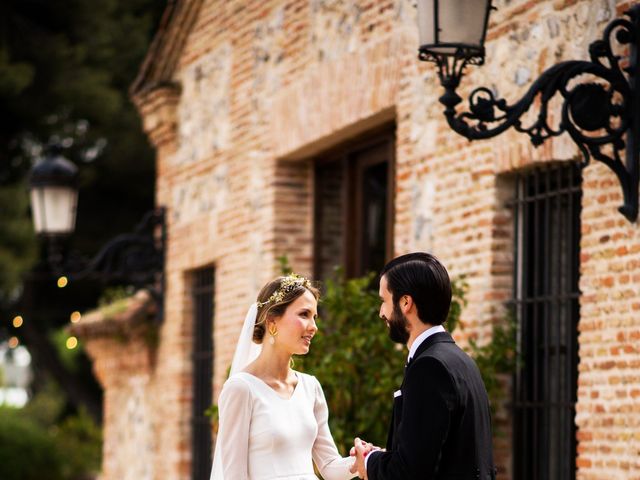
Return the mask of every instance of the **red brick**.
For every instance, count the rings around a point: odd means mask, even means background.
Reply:
[[[151,61],[155,84],[181,83],[181,88],[153,88],[135,98],[151,142],[157,149],[157,202],[169,207],[171,215],[167,261],[167,311],[155,366],[150,377],[149,423],[154,425],[154,453],[132,459],[154,465],[156,479],[187,480],[191,466],[188,414],[191,380],[188,364],[192,338],[187,279],[190,270],[212,264],[216,266],[216,347],[214,390],[218,394],[245,309],[258,286],[277,272],[276,256],[287,251],[296,270],[310,274],[313,263],[313,159],[385,119],[396,122],[396,153],[394,249],[397,254],[418,249],[431,249],[445,262],[454,277],[465,272],[471,285],[460,342],[488,335],[487,325],[502,318],[505,303],[511,295],[513,265],[513,217],[506,203],[513,193],[513,174],[549,161],[567,161],[580,155],[566,134],[534,150],[526,136],[511,130],[492,140],[470,142],[451,131],[436,100],[442,94],[432,66],[416,61],[414,14],[407,0],[312,2],[308,0],[272,0],[254,8],[247,0],[182,2],[184,15],[166,27],[170,46]],[[630,224],[616,211],[622,197],[616,175],[595,160],[583,172],[580,253],[580,348],[578,417],[579,454],[576,460],[579,480],[607,478],[640,478],[640,465],[626,460],[637,455],[640,439],[623,440],[628,425],[640,425],[640,411],[632,409],[631,400],[637,401],[640,381],[633,371],[640,368],[636,346],[640,341],[640,303],[636,297],[640,278],[640,236],[637,224]],[[493,85],[507,99],[519,98],[526,87],[513,84],[516,68],[530,68],[532,80],[553,61],[588,57],[586,45],[600,36],[607,7],[576,0],[517,0],[503,3],[493,15],[487,37],[487,61],[484,67],[468,67],[459,92],[466,94],[478,85]],[[514,439],[496,440],[496,458],[508,480]],[[202,94],[198,94],[192,75],[196,66],[207,67]],[[117,422],[115,391],[107,391],[110,422]],[[206,114],[211,116],[188,132],[180,122]],[[432,238],[418,235],[416,224],[429,220]],[[423,205],[417,200],[425,189],[432,188],[434,197]],[[127,372],[149,360],[132,355]],[[259,60],[253,55],[260,48],[270,54],[269,60]],[[120,477],[105,467],[102,480],[114,480]],[[548,25],[558,23],[558,36],[549,36]],[[201,154],[192,161],[186,157],[199,145]],[[551,104],[552,118],[559,119],[558,105]],[[543,35],[532,40],[533,28],[540,27]],[[224,192],[225,198],[205,195],[213,191]],[[153,72],[166,72],[167,78],[156,79]],[[632,3],[616,1],[618,11]],[[209,140],[221,143],[218,149],[211,148]],[[186,37],[182,51],[175,43]],[[97,361],[96,371],[107,369]],[[114,453],[105,454],[105,466]],[[319,48],[327,50],[319,61]]]

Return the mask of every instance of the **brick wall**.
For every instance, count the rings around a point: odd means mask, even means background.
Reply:
[[[130,386],[107,386],[106,429],[123,429],[121,412],[127,401],[144,414],[146,433],[135,434],[151,439],[149,456],[114,457],[106,444],[103,480],[124,478],[113,464],[125,463],[137,472],[143,459],[153,458],[153,471],[138,478],[189,479],[192,335],[188,272],[205,265],[215,265],[215,397],[223,381],[245,311],[260,286],[277,272],[277,256],[286,252],[295,270],[309,274],[313,264],[313,166],[307,159],[363,132],[394,120],[396,125],[396,184],[394,241],[396,254],[424,248],[438,255],[454,275],[466,274],[470,285],[469,305],[462,315],[465,328],[457,339],[464,344],[469,335],[488,342],[491,325],[504,319],[504,302],[511,297],[513,259],[511,215],[505,204],[512,193],[511,173],[542,162],[575,160],[579,152],[564,135],[535,150],[523,135],[510,131],[493,140],[471,143],[449,130],[437,99],[442,94],[432,65],[417,62],[415,12],[411,0],[212,0],[183,3],[194,6],[193,23],[175,19],[186,39],[171,75],[135,96],[146,129],[157,148],[157,203],[168,207],[167,285],[164,324],[161,328],[156,363],[131,376]],[[640,230],[616,212],[622,196],[612,173],[598,164],[585,169],[582,223],[580,354],[578,405],[578,479],[640,479]],[[488,35],[486,66],[469,68],[461,89],[463,96],[478,84],[494,87],[507,99],[518,98],[543,69],[562,59],[587,59],[588,44],[599,36],[605,23],[630,3],[600,0],[498,0]],[[509,478],[511,441],[506,410],[499,411],[507,435],[496,441],[501,478]],[[161,54],[151,60],[165,62]]]

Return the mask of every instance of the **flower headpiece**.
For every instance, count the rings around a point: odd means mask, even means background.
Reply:
[[[282,301],[287,294],[299,287],[312,288],[311,282],[306,278],[294,273],[290,273],[284,277],[278,289],[264,302],[256,302],[258,309],[270,303],[278,303]]]

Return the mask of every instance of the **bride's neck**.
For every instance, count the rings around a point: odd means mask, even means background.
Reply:
[[[279,352],[276,349],[268,348],[261,351],[253,366],[254,373],[270,378],[272,378],[284,381],[288,379],[291,368],[290,370],[291,355],[287,353]]]

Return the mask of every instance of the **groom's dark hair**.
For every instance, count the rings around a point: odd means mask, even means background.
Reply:
[[[421,251],[400,256],[387,263],[381,272],[380,277],[385,276],[387,281],[387,286],[392,295],[394,307],[398,307],[400,299],[406,295],[410,296],[416,306],[419,319],[424,323],[434,325],[441,325],[447,318],[451,302],[452,295],[450,279],[446,269],[435,256]]]

